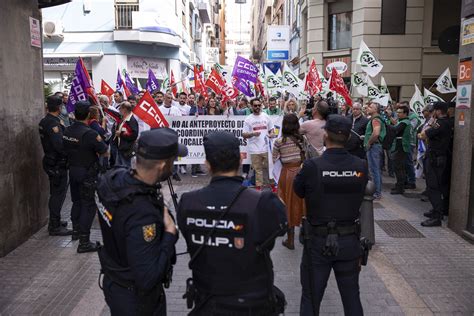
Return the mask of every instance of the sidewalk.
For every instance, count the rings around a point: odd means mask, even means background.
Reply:
[[[376,245],[370,255],[369,264],[363,268],[360,279],[361,297],[366,315],[474,315],[474,246],[465,241],[445,227],[425,228],[418,225],[423,219],[422,213],[429,209],[429,203],[422,202],[417,198],[389,195],[390,184],[385,184],[383,200],[374,204],[376,225]],[[72,242],[66,237],[49,237],[45,227],[21,246],[0,260],[0,315],[110,315],[97,282],[99,267],[97,254],[76,254],[77,242]],[[299,268],[303,246],[297,244],[293,252],[281,246],[281,237],[276,243],[272,256],[275,268],[276,283],[286,295],[288,303],[286,315],[298,315],[301,290],[299,279]],[[190,275],[187,265],[189,255],[178,256],[171,288],[167,291],[168,315],[186,315],[188,310],[182,297],[185,290],[185,281]],[[342,305],[334,278],[332,275],[321,308],[321,315],[343,315]],[[183,181],[175,186],[177,194],[198,188],[207,183],[209,179],[184,176]],[[386,226],[395,234],[415,237],[409,238],[397,238],[389,236],[379,225]],[[95,222],[91,239],[100,239],[100,229]],[[179,253],[185,251],[184,241],[181,237],[176,248]],[[63,211],[69,211],[71,206],[68,198]],[[386,183],[393,182],[391,178],[385,178]],[[420,193],[420,189],[409,193]]]

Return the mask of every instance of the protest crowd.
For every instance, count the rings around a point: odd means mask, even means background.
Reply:
[[[383,175],[397,179],[389,194],[398,195],[417,188],[417,178],[426,180],[426,186],[422,199],[430,202],[422,226],[440,226],[449,206],[450,167],[452,158],[453,112],[454,102],[446,102],[438,96],[427,100],[420,98],[425,107],[414,106],[415,102],[391,100],[385,85],[375,88],[361,74],[355,74],[352,87],[358,90],[367,89],[370,96],[354,97],[334,67],[328,81],[317,71],[314,61],[305,80],[285,88],[284,79],[280,79],[281,88],[269,86],[267,78],[259,78],[261,71],[248,67],[241,73],[234,70],[232,84],[227,83],[219,67],[213,68],[206,81],[199,67],[194,67],[194,87],[178,89],[179,84],[171,80],[167,86],[161,86],[151,72],[146,89],[138,89],[126,74],[123,81],[119,71],[115,90],[103,81],[100,93],[96,93],[79,60],[71,91],[58,92],[47,98],[47,116],[39,126],[43,139],[49,138],[53,147],[43,142],[45,151],[44,168],[51,182],[49,235],[72,235],[73,240],[79,239],[78,253],[97,251],[101,246],[89,240],[92,221],[98,209],[95,199],[95,182],[99,174],[115,172],[114,165],[133,169],[137,167],[136,177],[143,177],[144,159],[173,159],[170,163],[171,179],[181,182],[181,176],[190,172],[192,177],[205,176],[209,171],[204,168],[204,160],[185,164],[176,156],[165,156],[149,148],[167,148],[162,140],[150,139],[150,134],[160,129],[169,137],[192,135],[192,127],[185,132],[165,133],[179,122],[184,125],[184,118],[226,121],[236,118],[239,131],[229,129],[232,124],[215,124],[225,126],[221,130],[229,132],[235,136],[201,136],[211,173],[219,168],[219,162],[208,158],[217,145],[224,147],[236,141],[238,147],[245,147],[239,181],[246,187],[252,187],[259,192],[273,192],[284,202],[286,210],[287,228],[279,235],[287,234],[282,244],[290,250],[295,249],[295,228],[300,227],[313,202],[304,191],[301,181],[314,181],[313,177],[302,171],[310,160],[339,152],[351,154],[358,168],[367,168],[369,178],[375,185],[374,201],[382,199]],[[74,229],[68,230],[60,218],[60,212],[67,190],[67,168],[73,204],[71,215]],[[145,240],[155,238],[155,226],[142,226]],[[357,315],[362,311],[360,304],[349,305],[348,301],[343,304]],[[176,230],[168,229],[169,219],[165,218],[164,229],[176,238]],[[106,301],[114,311],[114,298],[106,294]],[[365,182],[361,179],[357,187],[362,198]],[[99,218],[113,220],[106,209]],[[165,236],[167,250],[173,242]],[[351,235],[355,232],[351,226],[345,230]],[[268,77],[274,76],[267,68]],[[209,126],[209,130],[220,130]]]

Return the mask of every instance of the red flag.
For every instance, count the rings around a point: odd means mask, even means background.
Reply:
[[[344,82],[343,78],[339,75],[335,67],[333,67],[332,70],[331,77],[329,85],[330,90],[334,91],[339,94],[343,96],[347,104],[347,105],[352,106],[352,101],[350,97],[350,94],[345,83]]]
[[[147,90],[140,100],[138,104],[134,107],[133,112],[136,115],[147,124],[152,128],[170,127],[168,123],[156,104],[154,100]]]
[[[194,73],[195,91],[207,98],[207,90],[203,83],[201,75],[201,71],[199,71],[198,66],[195,65],[194,68]]]
[[[221,76],[216,70],[217,69],[212,69],[211,73],[204,85],[212,89],[216,94],[220,94],[222,93],[222,89],[225,84],[224,80]]]
[[[313,59],[310,67],[307,74],[305,82],[305,91],[308,91],[311,97],[315,95],[320,92],[321,92],[322,88],[322,84],[316,65],[315,60]]]
[[[83,72],[88,80],[89,86],[90,87],[86,88],[86,92],[90,97],[90,98],[97,106],[99,103],[97,96],[94,89],[93,84],[88,72],[82,59],[83,58],[79,58],[79,61],[83,70]]]
[[[170,88],[171,86],[172,93],[174,97],[177,97],[177,88],[173,72],[171,69],[170,84]]]
[[[102,78],[101,83],[101,94],[105,95],[110,98],[111,98],[112,95],[113,97],[114,91],[110,85],[108,85]]]
[[[106,108],[103,109],[103,110],[106,115],[112,119],[117,123],[120,123],[121,119],[121,117],[120,113],[111,106],[112,107]]]
[[[257,80],[255,84],[255,89],[261,96],[265,97],[264,87],[259,78],[257,76]]]

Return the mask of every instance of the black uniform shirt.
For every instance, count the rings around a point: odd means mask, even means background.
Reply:
[[[75,123],[67,128],[64,133],[63,138],[64,147],[67,153],[70,166],[75,167],[91,168],[94,163],[98,161],[98,157],[97,154],[103,154],[107,151],[107,147],[105,143],[98,133],[82,122],[76,121]]]
[[[57,159],[66,158],[66,153],[63,146],[63,139],[64,127],[61,123],[59,118],[49,113],[39,122],[39,131],[42,145],[45,156],[51,156],[51,158]]]
[[[449,118],[445,117],[437,119],[433,126],[426,130],[425,133],[429,140],[428,144],[427,153],[433,154],[437,156],[444,156],[449,154],[452,135],[452,128]]]

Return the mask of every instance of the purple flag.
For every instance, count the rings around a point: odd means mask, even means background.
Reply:
[[[150,68],[148,71],[148,79],[146,85],[146,89],[151,93],[153,93],[155,91],[160,89],[160,85],[152,70]]]
[[[87,76],[84,72],[84,69],[81,63],[81,59],[79,59],[76,64],[75,70],[75,74],[74,78],[72,82],[67,104],[66,103],[66,108],[69,113],[75,111],[75,104],[79,101],[88,101],[88,91],[91,87],[90,83]]]
[[[118,68],[117,79],[116,86],[116,90],[122,91],[122,87],[124,86],[121,76],[120,71]]]
[[[238,56],[235,62],[232,75],[233,76],[238,77],[236,78],[247,80],[254,83],[257,81],[258,74],[258,70],[257,68],[253,63],[246,59],[240,56]]]
[[[138,95],[140,91],[135,85],[129,76],[127,72],[125,72],[125,82],[127,87],[133,95]]]
[[[249,97],[254,97],[254,93],[252,91],[248,81],[245,80],[241,78],[235,77],[233,77],[233,83],[234,87],[235,87],[244,94]]]

